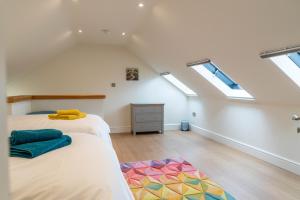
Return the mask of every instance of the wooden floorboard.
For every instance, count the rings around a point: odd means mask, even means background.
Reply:
[[[183,133],[179,132],[167,132],[163,135],[159,134],[146,134],[134,136],[130,134],[112,134],[112,138],[113,144],[119,158],[120,162],[136,161],[156,159],[172,158],[181,157],[190,162],[197,168],[204,172],[213,180],[222,186],[235,197],[240,200],[300,200],[300,176],[287,171],[255,158],[249,155],[236,150],[206,138],[198,134],[190,132]]]

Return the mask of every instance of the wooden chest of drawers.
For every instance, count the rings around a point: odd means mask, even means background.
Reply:
[[[157,132],[163,133],[164,129],[164,104],[131,104],[131,122],[132,132],[135,136],[137,132],[154,132],[159,131]]]

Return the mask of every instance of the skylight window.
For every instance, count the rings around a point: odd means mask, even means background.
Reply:
[[[165,73],[160,74],[171,83],[183,92],[188,96],[197,96],[197,94],[192,90],[185,85],[171,74],[167,72]]]
[[[278,67],[292,80],[300,87],[300,53],[298,52],[294,53],[291,53],[283,55],[275,56],[270,58],[276,65]]]
[[[260,54],[261,58],[268,58],[284,73],[296,84],[300,87],[300,46],[293,46],[295,47],[290,47],[277,50],[273,51],[267,51]]]
[[[217,88],[228,97],[230,98],[239,99],[246,99],[253,100],[254,98],[237,83],[234,81],[217,67],[216,65],[209,60],[204,60],[206,61],[202,61],[194,63],[188,64],[189,67],[191,67],[213,85]]]

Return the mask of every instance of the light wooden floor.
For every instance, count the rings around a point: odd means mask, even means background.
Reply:
[[[138,135],[135,137],[130,134],[112,134],[112,140],[120,161],[121,162],[145,160],[181,157],[190,162],[197,168],[204,172],[213,180],[224,187],[224,188],[239,200],[300,200],[300,177],[294,174],[274,166],[251,156],[205,138],[197,134],[192,133],[168,132],[163,135],[157,134]]]

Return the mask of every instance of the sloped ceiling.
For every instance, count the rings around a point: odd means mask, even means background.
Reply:
[[[9,73],[19,73],[22,68],[28,70],[28,67],[36,66],[58,54],[77,43],[108,44],[124,45],[130,35],[138,26],[157,0],[148,0],[144,1],[145,7],[139,9],[138,4],[142,1],[136,0],[25,0],[7,0],[6,11],[6,27],[5,31],[6,35],[6,42],[8,69]],[[104,34],[102,29],[108,29],[110,33]],[[83,32],[81,34],[77,33],[80,28]],[[126,37],[122,36],[122,32],[126,32]]]
[[[200,97],[209,96],[220,99],[225,98],[221,93],[207,82],[185,66],[189,62],[205,58],[211,59],[260,102],[270,102],[288,104],[300,104],[300,89],[283,74],[268,60],[263,60],[258,56],[261,51],[275,49],[292,45],[300,44],[300,25],[298,27],[300,0],[228,0],[224,1],[216,0],[95,0],[10,0],[7,1],[6,18],[7,24],[6,33],[8,70],[10,74],[16,74],[47,61],[47,60],[78,43],[106,44],[127,45],[129,49],[149,64],[158,72],[170,71],[199,94]],[[146,6],[142,9],[137,6],[139,2],[143,2]],[[110,29],[110,34],[104,34],[101,29]],[[125,37],[121,35],[122,31],[128,33]],[[79,29],[83,30],[82,34],[77,33]]]
[[[38,65],[67,48],[73,45],[75,42],[70,21],[68,14],[59,0],[28,0],[24,1],[16,0],[8,0],[6,3],[6,17],[5,15],[6,25],[5,31],[6,37],[6,50],[8,69],[9,73],[14,72],[18,73],[23,70],[27,70],[30,67]]]
[[[170,71],[194,90],[201,96],[211,95],[216,98],[225,98],[223,94],[194,72],[186,67],[186,63],[206,58],[212,59],[226,73],[257,99],[257,102],[266,102],[300,104],[300,89],[288,78],[268,59],[264,60],[258,56],[263,50],[271,50],[293,45],[300,44],[300,36],[299,15],[300,1],[296,0],[228,0],[224,1],[216,0],[166,0],[160,2],[153,8],[152,13],[132,37],[131,49],[159,72]]]

